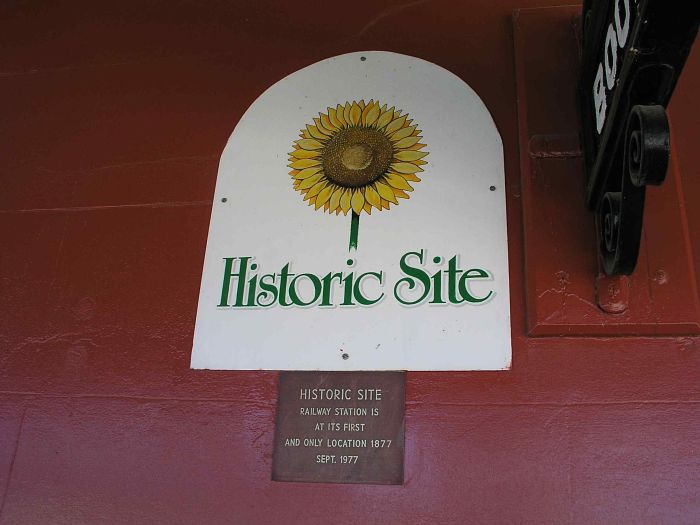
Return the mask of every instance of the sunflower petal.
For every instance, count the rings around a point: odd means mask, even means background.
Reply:
[[[328,118],[330,122],[333,126],[334,128],[338,129],[342,127],[342,123],[341,122],[336,116],[336,109],[334,108],[330,108],[329,106],[328,111]]]
[[[417,126],[409,126],[400,129],[391,135],[390,140],[393,142],[397,142],[402,139],[411,135]]]
[[[360,122],[362,111],[359,105],[354,101],[350,110],[350,123],[357,126]]]
[[[310,188],[316,184],[324,175],[322,172],[311,176],[303,180],[299,186],[299,189],[302,190]]]
[[[338,210],[340,205],[340,199],[345,189],[336,187],[335,191],[332,194],[329,200],[329,205],[331,210]]]
[[[324,113],[320,113],[320,119],[322,126],[332,134],[335,129],[335,128],[334,124],[330,121],[329,116]]]
[[[416,144],[421,138],[417,136],[409,136],[393,144],[395,149],[401,149],[410,147]]]
[[[305,158],[305,159],[296,160],[290,164],[290,168],[302,170],[309,167],[316,166],[320,164],[320,160],[318,159]]]
[[[378,115],[379,110],[378,109],[378,104],[370,100],[370,103],[363,109],[361,121],[363,125],[369,126],[375,121]],[[370,123],[370,116],[374,117]]]
[[[384,200],[392,202],[396,204],[397,202],[396,198],[390,186],[381,182],[374,182],[374,186],[379,194]]]
[[[306,194],[306,197],[309,198],[314,197],[319,195],[325,187],[326,187],[327,183],[325,180],[321,180],[315,184],[310,188]],[[318,197],[317,200],[318,202]]]
[[[300,139],[295,142],[302,148],[306,150],[318,150],[323,148],[323,144],[317,140],[313,139]]]
[[[342,210],[346,215],[351,208],[351,198],[352,194],[351,190],[345,189],[342,195],[341,195],[339,203]]]
[[[419,177],[414,174],[402,174],[401,176],[408,181],[415,182],[420,182],[421,180]]]
[[[318,209],[325,204],[328,204],[328,197],[327,193],[330,193],[326,190],[332,190],[333,188],[329,186],[326,186],[326,187],[322,189],[316,197],[316,203],[315,203],[313,208]],[[322,200],[324,199],[324,196],[326,200]]]
[[[369,215],[371,215],[372,206],[367,202],[365,200],[365,203],[363,207],[363,211],[364,211]]]
[[[379,117],[376,123],[376,129],[381,129],[382,128],[391,122],[393,118],[394,113],[393,107],[388,110],[384,110]]]
[[[355,213],[358,214],[362,211],[365,201],[364,197],[361,191],[355,191],[352,196],[351,201],[352,208]]]
[[[384,178],[388,184],[395,188],[403,190],[412,190],[412,188],[404,178],[397,174],[393,173],[389,173],[384,176]]]
[[[318,194],[317,203],[316,202],[317,208],[327,203],[331,196],[335,187],[332,185],[328,185]]]
[[[312,125],[308,124],[310,125],[307,125],[307,129],[310,135],[315,139],[317,139],[321,141],[326,141],[329,137],[319,130],[316,126]]]
[[[303,149],[297,149],[290,153],[291,156],[298,159],[315,158],[319,155],[319,151],[311,151]]]
[[[399,173],[414,173],[418,172],[423,171],[420,167],[412,163],[403,162],[399,163],[391,164],[391,169]]]
[[[341,127],[347,126],[347,122],[344,117],[344,106],[338,104],[336,108],[336,119],[341,123]]]
[[[405,116],[396,118],[387,126],[385,131],[387,135],[390,135],[399,129],[403,127],[407,117],[407,115],[403,115]]]
[[[351,104],[348,102],[346,102],[343,112],[343,117],[346,123],[346,125],[351,125],[352,123],[350,115],[351,109]]]
[[[420,159],[428,154],[428,152],[414,151],[407,150],[405,151],[401,151],[395,154],[394,157],[395,159],[408,162]]]
[[[388,210],[390,206],[388,201],[382,198],[381,203],[382,208],[386,209]]]
[[[373,126],[378,119],[380,114],[380,110],[378,104],[376,103],[370,110],[367,114],[366,119],[366,126]]]
[[[322,167],[320,166],[314,166],[302,170],[295,174],[293,178],[300,179],[306,179],[316,174],[321,171]]]
[[[398,198],[409,199],[410,197],[410,195],[409,195],[403,191],[398,189],[393,189],[394,193]]]
[[[313,118],[313,120],[316,126],[321,133],[325,135],[324,137],[325,141],[329,137],[333,135],[333,132],[324,127],[320,119],[316,117],[317,118]]]
[[[365,191],[365,197],[366,201],[377,209],[381,209],[381,197],[377,192],[372,186],[368,186]]]

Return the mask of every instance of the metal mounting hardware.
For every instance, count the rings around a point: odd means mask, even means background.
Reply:
[[[629,274],[633,272],[638,256],[644,207],[645,189],[646,185],[660,185],[665,178],[670,150],[668,122],[664,108],[659,105],[638,105],[633,107],[628,119],[624,140],[621,190],[606,192],[598,209],[598,218],[600,245],[599,252],[601,256],[604,270],[608,275]]]
[[[670,150],[669,128],[665,110],[698,30],[700,15],[700,2],[679,2],[670,4],[659,0],[585,0],[583,8],[582,57],[579,87],[579,107],[581,119],[581,136],[587,177],[586,198],[588,206],[597,213],[599,252],[603,268],[607,275],[631,274],[634,270],[638,255],[642,228],[646,185],[660,185],[665,180]]]

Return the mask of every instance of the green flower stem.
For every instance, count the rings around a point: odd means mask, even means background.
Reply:
[[[349,251],[356,250],[358,242],[359,222],[359,215],[353,211],[351,217],[350,241],[349,242]]]

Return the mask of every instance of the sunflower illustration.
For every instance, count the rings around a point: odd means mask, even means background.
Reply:
[[[371,215],[373,207],[376,211],[389,210],[391,205],[399,205],[399,199],[408,199],[413,188],[410,184],[422,181],[417,174],[424,171],[426,151],[421,151],[426,145],[421,143],[421,131],[403,111],[372,100],[367,103],[362,100],[338,105],[322,113],[302,130],[289,155],[289,167],[294,189],[299,191],[309,206],[338,215],[351,213],[350,250],[357,248],[360,213]]]

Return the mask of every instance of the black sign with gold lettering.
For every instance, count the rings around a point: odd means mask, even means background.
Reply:
[[[403,484],[405,389],[405,372],[280,372],[279,393],[273,460],[272,479],[278,481],[385,484]]]

